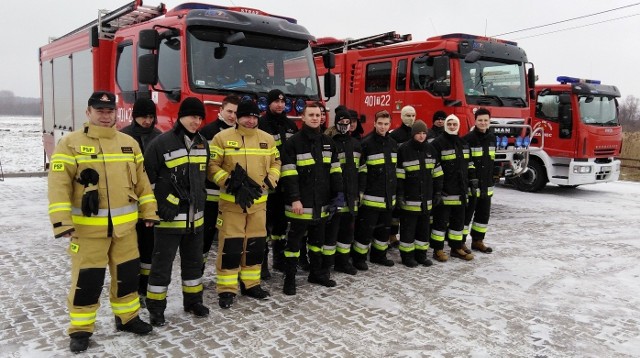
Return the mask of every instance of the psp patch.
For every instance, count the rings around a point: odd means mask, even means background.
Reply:
[[[122,153],[129,154],[133,154],[133,148],[131,147],[121,147],[121,149]]]
[[[64,163],[62,162],[52,162],[51,165],[51,170],[55,172],[65,171],[64,170]]]
[[[96,151],[95,147],[91,146],[80,146],[80,152],[83,154],[95,154],[96,152]]]
[[[70,251],[76,253],[79,251],[79,245],[74,243],[70,243]]]
[[[227,141],[226,144],[227,146],[237,148],[239,145],[240,144],[236,141]]]

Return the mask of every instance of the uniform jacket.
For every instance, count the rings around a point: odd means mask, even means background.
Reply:
[[[298,128],[294,122],[287,117],[285,113],[279,114],[281,115],[274,114],[267,110],[266,112],[259,120],[258,128],[272,135],[276,146],[279,152],[282,153],[283,148],[283,144],[297,132],[298,132]],[[276,188],[275,192],[282,193],[284,187],[281,185]]]
[[[162,133],[159,129],[155,128],[156,121],[154,121],[153,126],[149,128],[144,128],[139,125],[135,120],[132,120],[132,123],[128,126],[121,129],[121,132],[126,134],[134,138],[138,143],[143,153],[150,142]]]
[[[471,158],[474,164],[475,170],[475,176],[479,181],[479,189],[478,196],[482,193],[492,196],[493,194],[493,187],[494,181],[493,177],[495,153],[496,149],[496,136],[490,129],[483,133],[474,128],[474,130],[468,133],[463,139],[469,144],[471,152]]]
[[[81,129],[65,136],[59,142],[51,158],[48,180],[49,213],[55,236],[59,237],[75,229],[74,236],[90,238],[102,238],[112,236],[122,237],[134,229],[139,217],[146,220],[158,221],[156,201],[148,178],[144,171],[143,156],[138,144],[133,138],[114,129],[87,124]],[[99,214],[88,217],[83,215],[81,209],[84,186],[77,181],[81,172],[89,167],[99,173],[98,189],[99,197]],[[109,220],[113,224],[110,230]]]
[[[432,142],[432,141],[443,133],[445,133],[444,128],[445,127],[440,127],[432,126],[429,130],[427,134],[427,140],[428,142]]]
[[[207,141],[211,142],[214,136],[223,130],[231,127],[222,119],[220,117],[215,121],[210,123],[203,127],[199,132]],[[207,203],[210,204],[212,203],[216,205],[219,200],[220,189],[219,186],[207,179],[205,183],[207,194]]]
[[[285,215],[290,218],[308,220],[320,219],[329,215],[328,204],[337,194],[343,191],[341,169],[335,144],[332,138],[304,125],[302,130],[287,140],[283,147],[282,185],[284,186],[285,200],[289,205],[285,205]],[[294,214],[291,210],[291,203],[300,200],[305,210],[303,214]]]
[[[215,183],[221,188],[219,205],[221,210],[230,210],[236,212],[244,212],[242,208],[235,203],[235,197],[226,191],[225,183],[238,162],[245,169],[251,179],[262,186],[263,194],[261,198],[254,200],[254,204],[246,209],[246,213],[253,213],[259,210],[265,210],[268,191],[268,187],[265,182],[267,178],[273,186],[277,186],[281,167],[280,154],[271,135],[256,128],[250,129],[239,126],[226,129],[215,135],[211,144],[211,158],[208,170],[208,179]]]
[[[401,210],[410,214],[427,214],[432,208],[432,199],[434,193],[440,193],[442,189],[442,181],[443,173],[438,158],[438,154],[432,146],[425,141],[421,143],[412,139],[400,146],[398,150],[397,176],[398,180],[398,188],[397,193],[399,204]]]
[[[445,205],[457,205],[466,204],[466,200],[469,190],[469,179],[475,178],[475,172],[473,163],[470,159],[470,154],[469,145],[457,135],[452,135],[445,132],[436,138],[431,144],[436,151],[444,174],[442,191],[443,199]]]
[[[202,230],[204,207],[206,198],[205,185],[206,174],[209,157],[209,146],[203,137],[197,132],[192,141],[188,147],[185,140],[185,130],[178,120],[173,128],[157,137],[148,147],[145,152],[145,167],[155,192],[158,205],[162,205],[173,200],[178,201],[179,211],[173,221],[161,221],[156,228],[176,233],[198,232]]]
[[[394,208],[396,199],[396,186],[397,184],[396,173],[397,151],[398,147],[396,141],[387,134],[383,137],[373,130],[362,142],[362,152],[359,170],[359,191],[364,194],[361,204],[370,207],[382,210],[390,210]]]
[[[389,134],[398,144],[399,145],[408,141],[412,139],[411,132],[411,127],[408,126],[403,123],[402,122],[401,126],[395,129]]]
[[[351,136],[349,133],[341,134],[334,130],[330,132],[331,128],[324,133],[334,133],[331,136],[336,146],[339,161],[341,166],[343,183],[343,189],[346,205],[340,212],[350,212],[355,214],[357,210],[359,202],[358,175],[358,171],[361,154],[361,145],[359,141]]]

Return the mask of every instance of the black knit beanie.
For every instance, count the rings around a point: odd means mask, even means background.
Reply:
[[[198,98],[192,97],[188,97],[181,103],[180,108],[178,114],[178,118],[180,118],[193,115],[202,117],[204,121],[205,115],[205,109],[204,105]]]

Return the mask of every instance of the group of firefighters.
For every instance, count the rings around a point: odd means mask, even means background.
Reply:
[[[71,323],[69,329],[71,352],[86,351],[93,332],[106,266],[111,274],[110,300],[117,329],[143,335],[166,323],[164,315],[174,259],[179,249],[184,310],[200,318],[209,315],[209,309],[203,305],[203,273],[213,242],[217,240],[216,279],[219,307],[230,308],[237,293],[262,300],[271,295],[259,284],[270,277],[268,255],[271,242],[272,268],[284,272],[283,293],[296,295],[296,273],[299,267],[309,271],[308,282],[328,287],[337,286],[331,278],[331,270],[353,275],[368,268],[367,261],[385,266],[395,265],[386,255],[398,232],[401,261],[406,267],[432,266],[426,250],[433,248],[433,259],[442,262],[449,260],[443,244],[448,241],[450,256],[472,261],[471,249],[488,254],[493,250],[484,244],[493,192],[493,166],[496,144],[489,127],[491,113],[482,107],[475,112],[475,127],[462,139],[458,134],[460,123],[456,116],[436,111],[431,129],[421,120],[416,120],[415,108],[406,105],[401,111],[402,125],[390,132],[391,114],[385,110],[375,113],[373,132],[363,137],[357,113],[342,106],[336,108],[333,127],[325,129],[325,108],[319,103],[308,104],[301,113],[301,129],[285,114],[285,93],[276,89],[269,92],[264,116],[254,101],[242,101],[234,94],[223,99],[217,120],[201,127],[206,114],[203,102],[191,96],[182,101],[174,128],[162,134],[155,126],[157,120],[155,102],[143,98],[134,103],[131,125],[119,132],[115,130],[115,96],[108,92],[94,92],[88,101],[87,122],[82,129],[61,138],[51,159],[49,179],[49,211],[55,237],[70,237],[72,280],[68,300]],[[141,306],[149,311],[151,325],[137,317]],[[465,243],[469,232],[472,240],[470,249]]]

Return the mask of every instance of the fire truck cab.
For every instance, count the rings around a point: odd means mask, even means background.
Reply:
[[[310,42],[316,39],[292,18],[268,14],[256,9],[240,7],[228,7],[197,3],[186,3],[167,11],[163,3],[157,6],[144,6],[141,0],[137,0],[113,11],[99,10],[98,19],[52,41],[40,49],[40,65],[43,120],[43,139],[46,156],[50,157],[55,145],[61,136],[82,126],[85,121],[86,100],[94,90],[109,90],[117,95],[117,128],[130,124],[133,104],[138,98],[150,98],[157,104],[158,128],[165,131],[173,126],[182,99],[191,96],[201,99],[206,107],[206,123],[216,119],[223,98],[230,94],[257,101],[262,110],[266,109],[266,94],[273,89],[281,89],[287,96],[287,114],[295,118],[308,101],[322,101]],[[332,88],[325,88],[325,92],[332,93]]]
[[[536,95],[531,107],[531,126],[535,129],[542,128],[542,134],[539,130],[532,139],[532,145],[536,145],[544,141],[544,150],[532,152],[528,165],[529,170],[515,180],[516,187],[524,191],[537,191],[543,188],[547,182],[566,187],[575,187],[579,185],[617,181],[620,174],[620,161],[614,158],[620,154],[622,138],[622,130],[617,118],[619,91],[615,86],[601,84],[600,81],[579,79],[573,77],[561,76],[556,78],[559,83],[546,85],[540,84],[535,87]]]

